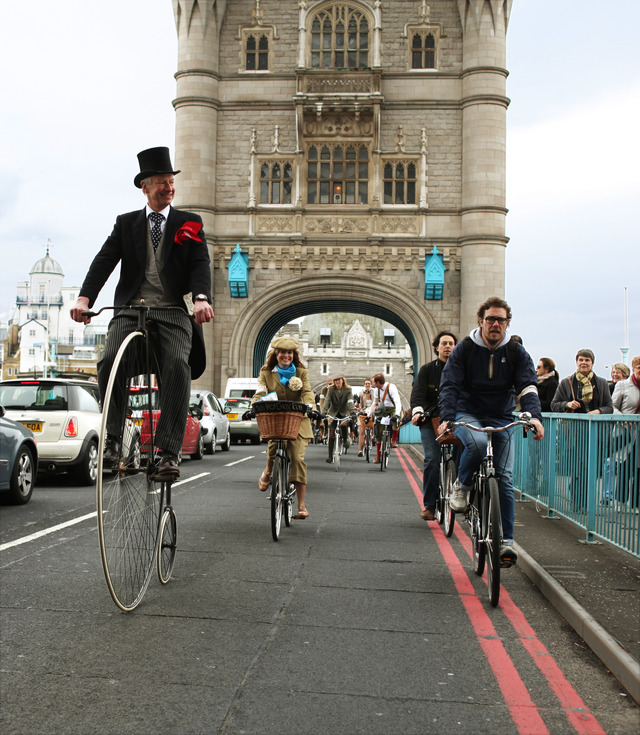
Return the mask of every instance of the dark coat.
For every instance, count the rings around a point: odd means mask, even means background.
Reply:
[[[559,384],[558,376],[553,375],[552,376],[538,383],[538,393],[542,411],[547,412],[551,412],[551,403]]]
[[[130,304],[138,292],[144,280],[147,252],[147,229],[146,208],[118,216],[112,232],[92,262],[79,294],[89,299],[89,307],[92,307],[99,293],[118,263],[120,263],[120,276],[115,292],[114,300],[116,307]],[[179,228],[187,222],[203,223],[198,215],[171,207],[164,230],[163,260],[159,267],[166,285],[176,302],[183,304],[183,294],[197,295],[203,293],[211,300],[211,281],[210,262],[204,230],[199,231],[200,242],[189,240],[183,244],[176,243],[174,239]],[[205,370],[206,358],[202,328],[192,319],[192,348],[189,362],[193,378],[197,378]]]
[[[592,400],[587,408],[581,399],[582,393],[582,384],[578,382],[575,374],[561,380],[557,390],[552,401],[552,411],[557,412],[584,413],[598,409],[603,414],[613,414],[613,409],[612,400],[607,381],[603,378],[594,375],[591,382],[594,387]],[[567,403],[575,399],[580,401],[581,407],[575,411],[567,408]]]
[[[429,418],[433,418],[438,416],[438,401],[440,381],[445,363],[439,359],[433,361],[422,366],[419,371],[413,386],[410,399],[410,404],[412,411],[417,408],[421,409],[424,414]]]

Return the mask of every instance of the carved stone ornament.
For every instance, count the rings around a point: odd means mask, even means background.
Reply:
[[[371,229],[370,217],[305,217],[305,230],[310,233],[368,233]]]
[[[364,113],[357,115],[346,114],[334,115],[318,115],[306,113],[304,120],[304,130],[306,136],[338,137],[344,138],[359,137],[370,137],[373,132],[373,116],[369,113]]]
[[[397,216],[395,217],[385,217],[382,219],[381,230],[384,233],[406,233],[415,234],[417,231],[417,223],[415,217],[405,217]]]
[[[366,341],[367,337],[366,333],[359,320],[356,320],[348,332],[346,342],[347,348],[365,348],[367,345]]]
[[[289,233],[294,231],[294,220],[293,216],[258,216],[258,231],[265,233]]]

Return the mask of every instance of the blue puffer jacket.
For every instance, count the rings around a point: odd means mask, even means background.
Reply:
[[[509,337],[505,337],[496,350],[491,350],[483,343],[479,328],[471,331],[472,347],[469,358],[465,359],[464,340],[457,344],[446,363],[441,378],[439,397],[439,410],[441,421],[454,421],[458,412],[463,412],[486,419],[511,419],[515,406],[514,393],[520,396],[521,410],[530,412],[532,416],[541,420],[541,408],[537,390],[537,378],[532,359],[520,343],[513,343],[512,349],[508,347]],[[512,353],[515,357],[515,365],[511,359]]]

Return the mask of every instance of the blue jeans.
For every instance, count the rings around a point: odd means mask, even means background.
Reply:
[[[424,460],[423,477],[423,503],[425,508],[435,509],[436,503],[439,493],[439,480],[440,446],[437,444],[434,431],[431,422],[420,425],[420,432],[423,449]]]
[[[512,477],[513,473],[514,453],[513,443],[511,439],[513,429],[507,431],[494,433],[492,441],[494,456],[494,466],[499,485],[500,505],[504,540],[512,540],[514,523],[515,503]],[[487,443],[487,435],[470,430],[463,427],[455,428],[454,434],[464,443],[458,466],[458,475],[460,483],[468,487],[472,486],[474,473],[478,470],[482,460],[486,457]],[[457,414],[456,421],[469,423],[479,427],[496,426],[505,426],[512,421],[505,419],[480,419],[472,415],[461,412]]]

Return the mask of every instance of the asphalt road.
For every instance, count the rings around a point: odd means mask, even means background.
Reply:
[[[325,447],[308,448],[310,518],[284,529],[278,544],[271,539],[268,498],[257,491],[257,480],[264,463],[264,446],[233,446],[230,452],[183,462],[181,483],[174,488],[173,501],[178,517],[178,550],[173,579],[164,587],[154,580],[134,613],[120,613],[108,594],[100,562],[93,489],[67,486],[64,479],[41,481],[27,507],[0,505],[0,731],[7,734],[246,733],[336,733],[448,733],[491,734],[638,733],[640,709],[517,567],[504,573],[500,606],[494,610],[488,603],[485,580],[473,574],[466,532],[458,526],[450,541],[436,524],[421,522],[415,490],[420,482],[409,453],[399,450],[385,473],[349,452],[337,473],[325,461]]]

